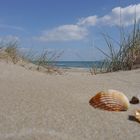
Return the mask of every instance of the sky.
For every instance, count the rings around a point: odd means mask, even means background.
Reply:
[[[135,12],[136,10],[136,17],[138,21],[140,18],[140,0],[0,0],[0,41],[17,41],[19,46],[23,51],[27,52],[31,50],[36,53],[40,53],[45,50],[58,53],[63,52],[59,60],[68,61],[94,61],[102,59],[104,55],[96,48],[99,48],[105,51],[107,50],[107,46],[101,33],[106,33],[116,40],[119,40],[119,32],[117,27],[119,27],[121,22],[126,29],[131,28],[134,22]]]

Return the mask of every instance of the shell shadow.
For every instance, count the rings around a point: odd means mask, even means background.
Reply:
[[[139,121],[134,117],[136,116],[130,115],[128,116],[128,120],[138,122],[139,124]]]

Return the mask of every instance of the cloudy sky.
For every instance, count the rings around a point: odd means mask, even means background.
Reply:
[[[119,33],[118,28],[122,22],[126,29],[130,29],[134,23],[135,11],[137,20],[140,20],[140,0],[0,0],[0,41],[3,40],[17,40],[19,43],[19,47],[25,50],[29,50],[31,49],[37,52],[40,52],[46,48],[51,51],[55,51],[59,52],[64,51],[63,55],[60,58],[60,60],[80,60],[84,61],[89,60],[97,60],[102,59],[102,54],[95,48],[97,47],[101,49],[106,50],[106,46],[103,38],[102,33],[107,33],[112,36],[115,40],[119,40]]]

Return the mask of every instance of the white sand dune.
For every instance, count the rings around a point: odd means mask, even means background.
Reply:
[[[140,108],[140,105],[131,105],[128,111],[124,112],[109,112],[95,109],[89,105],[89,99],[99,91],[101,90],[114,89],[124,92],[130,100],[133,95],[140,94],[140,70],[136,70],[125,72],[120,72],[104,74],[93,76],[88,73],[84,72],[68,72],[61,75],[47,75],[43,73],[35,71],[28,70],[22,67],[16,65],[0,62],[0,140],[140,140],[140,123],[135,121],[131,120],[133,113],[135,109]]]

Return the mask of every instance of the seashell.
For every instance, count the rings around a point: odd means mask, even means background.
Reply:
[[[108,90],[108,92],[106,92],[102,91],[98,93],[93,97],[91,98],[89,102],[91,106],[92,105],[95,108],[97,108],[109,111],[126,111],[129,107],[129,101],[128,99],[123,93],[116,90]]]
[[[138,96],[133,96],[131,100],[130,101],[131,104],[138,104],[140,101],[140,95],[136,95]]]
[[[140,109],[138,110],[136,110],[135,113],[135,117],[140,123]]]

